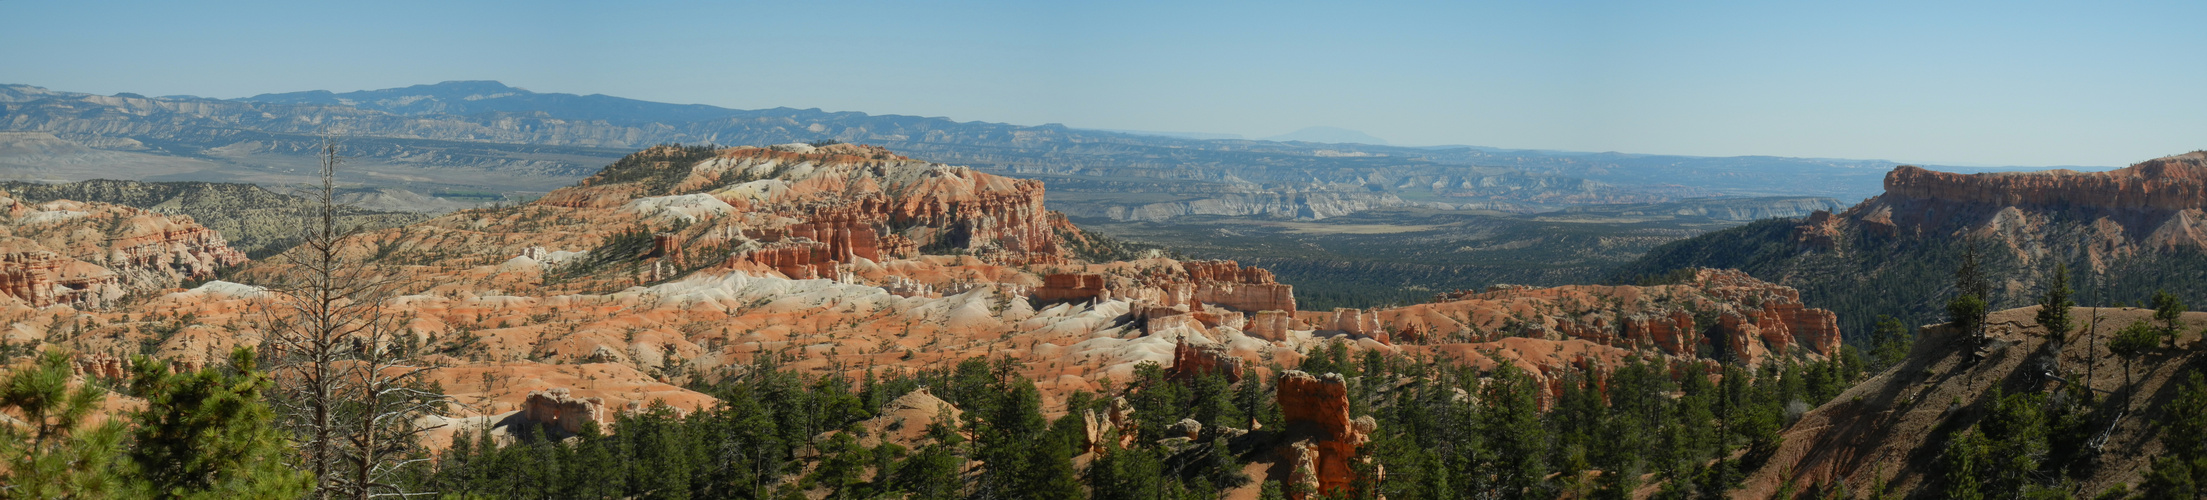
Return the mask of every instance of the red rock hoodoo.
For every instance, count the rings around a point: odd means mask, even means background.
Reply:
[[[1303,491],[1326,495],[1340,494],[1357,479],[1352,461],[1360,460],[1358,448],[1368,442],[1373,422],[1370,418],[1350,419],[1346,382],[1339,374],[1314,375],[1289,369],[1280,375],[1276,395],[1290,443],[1283,452],[1293,468],[1286,482],[1304,485]]]

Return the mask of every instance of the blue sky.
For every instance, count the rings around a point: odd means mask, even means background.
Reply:
[[[1096,128],[1276,135],[1312,125],[1357,129],[1402,145],[1469,144],[1500,147],[1704,155],[1767,155],[1877,159],[1965,165],[2118,165],[2207,147],[2207,36],[2201,36],[2207,3],[1856,2],[1538,2],[1504,3],[883,2],[727,3],[643,2],[171,2],[0,0],[0,80],[71,91],[226,97],[311,89],[356,90],[486,78],[542,92],[599,93],[650,100],[747,108],[786,106]]]

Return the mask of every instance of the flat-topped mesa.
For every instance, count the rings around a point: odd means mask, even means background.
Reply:
[[[2176,211],[2207,208],[2207,152],[2194,152],[2146,161],[2121,169],[2103,172],[2081,172],[2066,170],[1965,174],[1932,171],[1912,166],[1897,167],[1887,175],[1884,183],[1887,196],[2001,206],[2021,205]]]
[[[1885,177],[1886,192],[1837,214],[1817,211],[1795,227],[1791,239],[1803,249],[1844,252],[1861,236],[1875,237],[1866,242],[1896,239],[1965,237],[1998,241],[2021,253],[2063,255],[2081,253],[2094,269],[2143,249],[2207,248],[2207,151],[2148,160],[2122,169],[2103,172],[2081,172],[2066,170],[1964,174],[1931,171],[1911,166],[1896,167]],[[2036,245],[2055,248],[2028,250]]]

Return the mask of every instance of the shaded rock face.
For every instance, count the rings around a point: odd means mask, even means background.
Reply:
[[[1301,371],[1290,370],[1281,373],[1276,394],[1290,442],[1283,453],[1294,468],[1286,482],[1305,485],[1304,491],[1327,495],[1339,494],[1356,480],[1352,460],[1359,460],[1358,448],[1367,442],[1375,424],[1370,418],[1350,419],[1346,382],[1339,374],[1312,375]]]
[[[555,388],[547,390],[530,392],[524,400],[520,416],[530,422],[540,425],[547,431],[555,429],[568,435],[580,434],[587,422],[597,422],[601,427],[607,424],[604,418],[604,401],[598,397],[581,398],[573,397],[566,388]]]
[[[0,292],[38,307],[59,304],[98,308],[130,292],[147,292],[174,287],[184,281],[209,277],[219,268],[241,264],[247,260],[243,253],[228,247],[221,236],[185,216],[171,216],[125,206],[58,200],[29,206],[0,191],[0,210],[5,210],[5,220],[0,222]]]

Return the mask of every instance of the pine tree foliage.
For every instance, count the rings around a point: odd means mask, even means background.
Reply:
[[[88,383],[69,388],[72,371],[69,353],[51,349],[38,355],[31,366],[11,372],[0,383],[0,406],[21,417],[22,426],[0,424],[0,482],[0,498],[91,498],[120,496],[128,491],[127,463],[120,459],[124,450],[124,428],[119,421],[90,426],[87,419],[107,397],[106,391]]]
[[[254,351],[242,347],[232,352],[227,366],[209,367],[195,372],[172,373],[168,363],[140,357],[133,362],[132,391],[145,397],[146,407],[133,415],[129,456],[154,498],[294,498],[306,493],[313,480],[305,473],[284,465],[293,449],[273,423],[274,413],[262,398],[274,383],[258,369]]]

